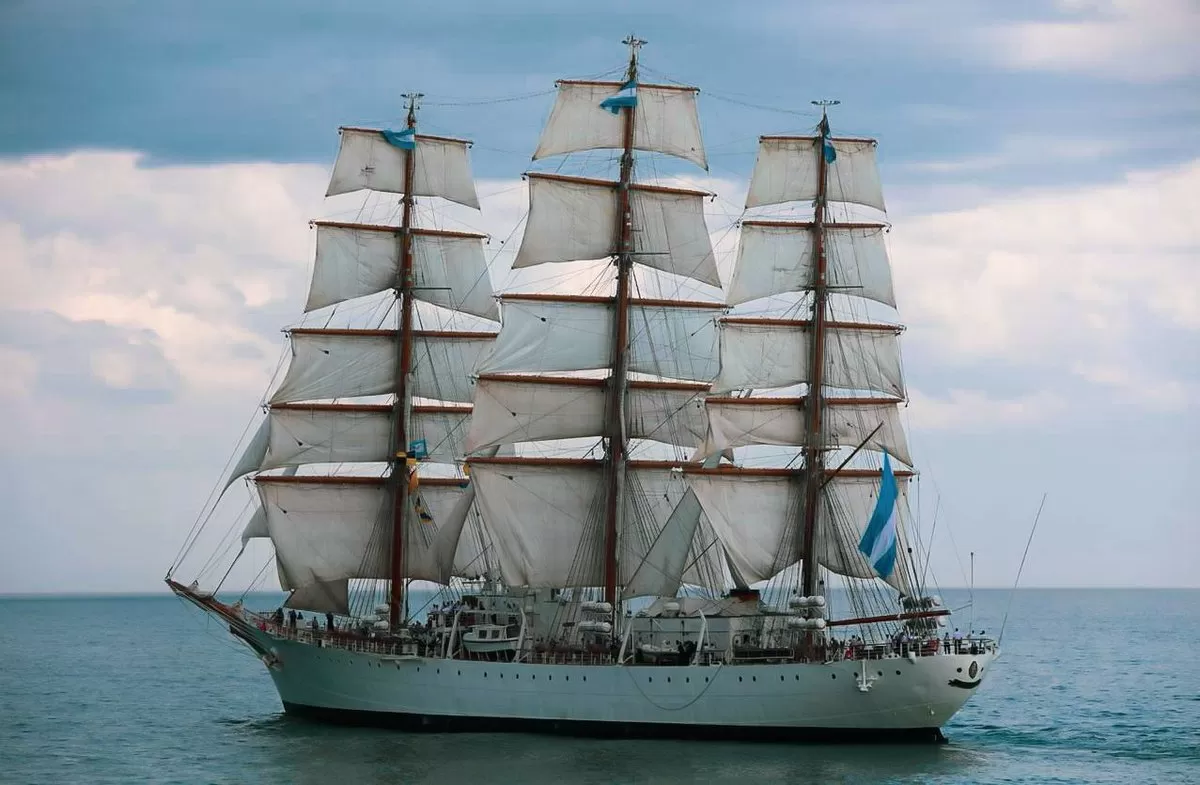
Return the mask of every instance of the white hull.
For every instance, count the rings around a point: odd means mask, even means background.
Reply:
[[[990,653],[872,660],[766,665],[670,666],[561,665],[489,662],[377,655],[278,639],[256,631],[257,642],[275,656],[270,672],[287,711],[348,722],[390,724],[450,730],[547,730],[593,734],[759,736],[941,739],[938,730],[972,695],[996,656]],[[872,682],[865,692],[858,687],[864,670]],[[969,676],[972,662],[978,664],[975,677]]]

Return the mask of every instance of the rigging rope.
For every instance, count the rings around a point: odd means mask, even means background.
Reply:
[[[1000,632],[997,638],[997,645],[1002,640],[1013,598],[1022,573],[1031,544],[1048,494],[1044,493],[1041,501],[1032,527],[1025,548],[1009,598],[1004,617],[1002,623]]]

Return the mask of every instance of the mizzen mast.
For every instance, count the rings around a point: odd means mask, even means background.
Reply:
[[[399,328],[396,339],[397,360],[396,364],[395,397],[392,412],[394,434],[390,477],[392,486],[393,518],[390,570],[389,618],[393,631],[402,626],[407,615],[404,600],[405,579],[404,574],[404,522],[409,482],[407,416],[409,397],[407,382],[412,367],[412,316],[413,312],[412,237],[416,148],[404,150],[405,166],[401,222],[399,237],[400,249],[396,291],[400,306]],[[408,100],[406,129],[415,135],[417,103],[423,94],[409,93],[404,96]]]
[[[812,225],[814,261],[811,284],[813,302],[811,324],[810,363],[808,393],[803,405],[807,422],[804,448],[805,462],[805,494],[802,509],[802,532],[799,540],[802,570],[801,593],[805,596],[816,595],[818,567],[814,554],[815,533],[822,486],[825,480],[824,463],[824,445],[822,437],[822,394],[828,288],[826,278],[827,260],[824,240],[829,154],[833,147],[829,141],[830,131],[826,109],[839,101],[813,101],[822,108],[822,118],[819,125],[820,143],[814,146],[817,157],[817,191]]]
[[[607,451],[607,491],[604,544],[605,549],[604,588],[605,601],[616,607],[618,576],[618,536],[622,506],[621,498],[624,486],[626,437],[623,411],[627,385],[628,365],[626,356],[633,244],[630,187],[632,181],[634,156],[633,150],[636,104],[621,107],[623,123],[623,151],[620,163],[616,236],[617,283],[613,327],[612,374],[608,392],[606,423]],[[638,51],[645,42],[631,34],[623,42],[630,48],[630,58],[625,84],[636,83]]]

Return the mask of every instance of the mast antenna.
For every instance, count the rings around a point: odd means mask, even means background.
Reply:
[[[646,40],[638,39],[632,32],[621,42],[630,48],[631,62],[635,62],[640,49],[644,44],[648,43]]]
[[[420,109],[419,100],[424,97],[424,94],[419,92],[402,93],[402,97],[407,100],[407,123],[410,127],[415,126],[416,118],[416,112]]]

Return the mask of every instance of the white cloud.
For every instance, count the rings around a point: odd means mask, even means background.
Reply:
[[[1190,0],[1059,0],[1057,6],[1066,18],[1052,21],[1028,21],[1002,25],[982,34],[992,43],[988,50],[1002,65],[1021,70],[1042,70],[1102,75],[1138,82],[1165,80],[1200,74],[1200,48],[1196,43],[1200,28],[1200,7]]]
[[[11,438],[25,445],[21,463],[7,467],[20,488],[33,488],[47,460],[88,470],[97,492],[82,541],[142,543],[119,577],[100,577],[86,547],[59,571],[80,588],[140,588],[156,581],[264,390],[283,344],[278,328],[297,319],[312,256],[308,219],[322,214],[376,221],[392,217],[394,199],[322,203],[325,168],[305,165],[229,165],[144,168],[135,154],[78,153],[0,163],[0,356],[8,372],[0,381],[0,396],[13,418]],[[915,428],[942,435],[1010,430],[1074,416],[1075,400],[1049,380],[1059,372],[1105,392],[1115,401],[1169,409],[1194,398],[1189,380],[1173,378],[1168,366],[1143,373],[1137,341],[1167,348],[1171,333],[1193,337],[1200,324],[1196,259],[1200,161],[1165,170],[1134,174],[1117,183],[994,197],[978,208],[899,218],[891,241],[902,315],[911,325],[905,349],[955,376],[942,386],[917,377],[909,414]],[[494,253],[525,211],[525,190],[515,181],[480,183],[486,212],[454,214],[442,224],[492,232]],[[978,365],[1010,367],[1027,392],[996,391]],[[715,236],[722,236],[735,208],[718,201],[709,222]],[[702,182],[737,204],[735,182]],[[27,570],[11,588],[54,585]],[[566,265],[543,265],[533,274],[542,278],[571,274]],[[145,483],[160,479],[171,493],[146,493]],[[32,489],[16,509],[40,507]],[[508,256],[500,253],[496,266],[501,289]]]
[[[1200,212],[1200,164],[1199,160],[1166,169],[1135,173],[1118,183],[1011,194],[974,209],[903,218],[892,231],[891,248],[902,315],[911,326],[910,341],[950,362],[962,365],[997,361],[1026,371],[1125,366],[1137,379],[1155,375],[1150,365],[1175,365],[1171,342],[1196,341],[1200,320],[1200,226],[1193,217]]]
[[[995,397],[978,390],[956,389],[949,389],[944,396],[930,396],[917,389],[909,390],[910,401],[907,410],[909,422],[918,431],[949,430],[972,433],[989,432],[1035,423],[1065,411],[1066,402],[1062,395],[1048,391],[1041,391],[1008,399]]]

